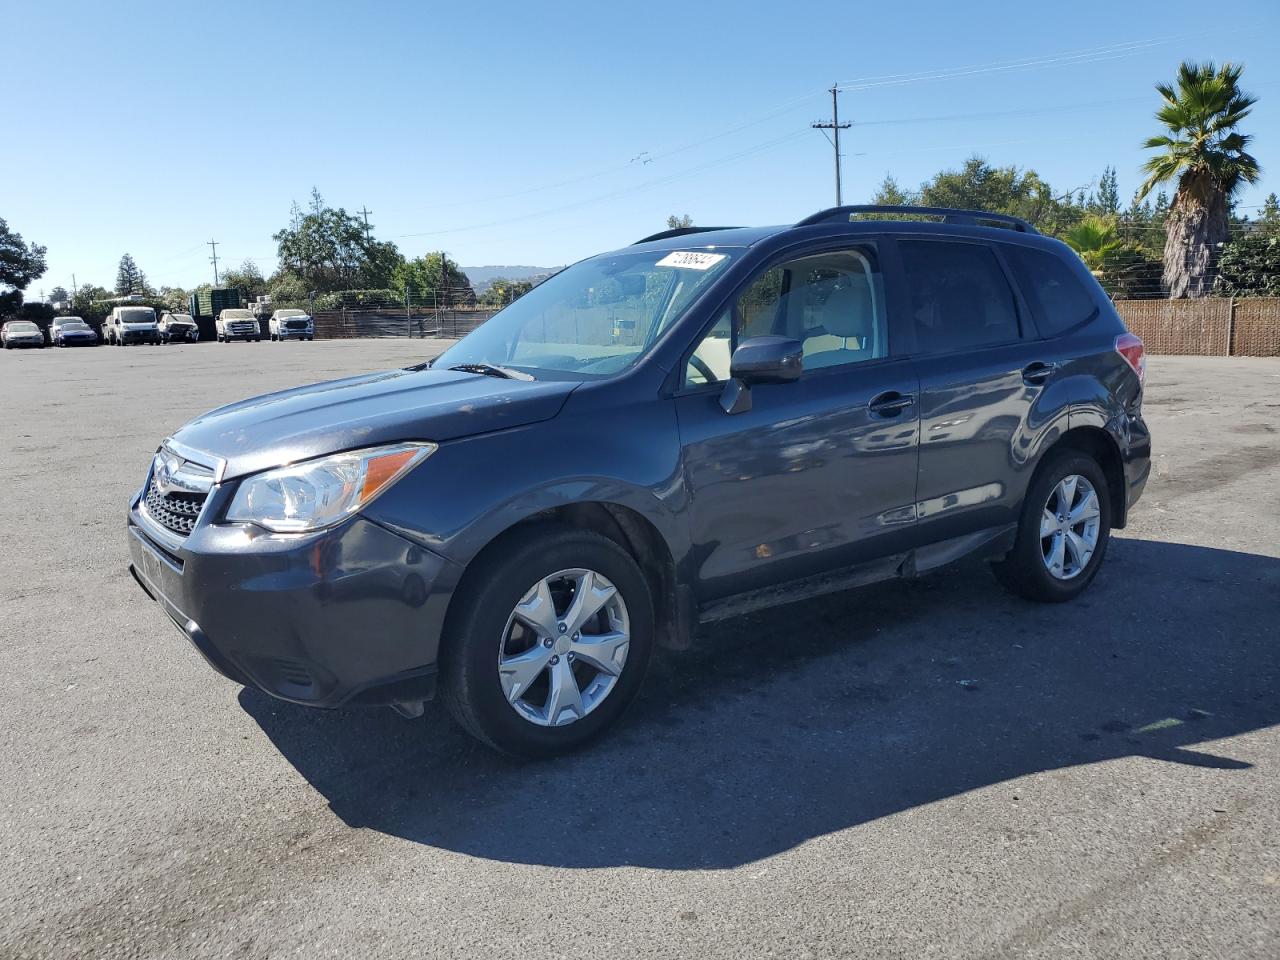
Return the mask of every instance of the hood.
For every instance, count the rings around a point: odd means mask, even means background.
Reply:
[[[425,369],[388,371],[310,385],[238,402],[206,413],[180,428],[172,439],[226,460],[224,478],[232,478],[289,463],[344,450],[407,440],[445,441],[554,418],[577,383],[560,381],[525,382],[455,371]]]

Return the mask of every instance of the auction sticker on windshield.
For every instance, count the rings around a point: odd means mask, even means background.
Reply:
[[[726,254],[718,254],[690,251],[677,251],[669,254],[654,264],[659,267],[670,267],[702,271],[707,270],[726,258]]]

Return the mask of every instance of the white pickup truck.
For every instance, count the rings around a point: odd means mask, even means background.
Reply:
[[[305,311],[298,309],[281,309],[274,311],[269,321],[269,338],[273,341],[281,341],[289,339],[304,340],[314,340],[314,328],[312,319]]]
[[[262,340],[259,322],[249,309],[224,309],[218,315],[215,321],[216,335],[218,342],[226,343],[235,340],[251,340],[258,341]]]

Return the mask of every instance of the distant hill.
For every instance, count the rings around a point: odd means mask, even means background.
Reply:
[[[544,267],[524,265],[486,265],[484,266],[466,266],[462,267],[476,292],[481,294],[496,279],[519,280],[541,278],[558,271],[561,267]]]

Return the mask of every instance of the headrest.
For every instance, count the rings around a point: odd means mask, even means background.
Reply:
[[[822,310],[822,325],[827,333],[839,337],[854,337],[863,338],[871,335],[873,320],[873,306],[867,281],[863,276],[849,275],[842,278],[828,296]]]

